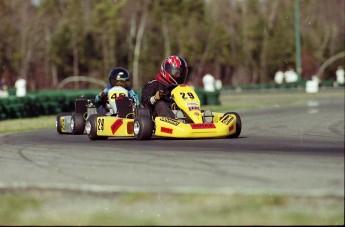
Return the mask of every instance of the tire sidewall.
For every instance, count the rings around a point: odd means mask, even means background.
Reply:
[[[74,126],[72,130],[72,134],[77,135],[83,134],[84,132],[85,125],[85,121],[84,117],[82,113],[73,113],[72,118],[72,119],[74,122]]]
[[[240,133],[241,135],[242,127],[242,123],[240,115],[236,112],[226,112],[223,116],[230,114],[235,115],[236,117],[236,132],[233,134],[227,137],[230,138],[235,138],[239,137]]]
[[[90,132],[88,133],[87,134],[89,138],[89,139],[93,140],[97,140],[98,139],[97,132],[97,117],[100,115],[96,114],[93,114],[89,116],[86,122],[86,124],[89,124],[90,126]]]
[[[152,136],[153,128],[153,124],[152,119],[148,116],[143,115],[136,117],[134,120],[134,124],[135,126],[139,126],[139,131],[136,133],[134,132],[135,137],[139,140],[147,140],[151,138]]]

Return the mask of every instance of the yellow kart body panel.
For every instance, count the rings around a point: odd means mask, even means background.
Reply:
[[[223,117],[224,113],[213,113],[214,117],[212,123],[184,123],[170,118],[164,117],[156,117],[155,120],[156,126],[155,135],[163,137],[184,138],[207,138],[226,137],[231,135],[236,132],[236,115],[228,114]]]
[[[186,113],[188,114],[188,115],[194,123],[203,123],[202,114],[200,108],[200,101],[197,95],[194,90],[190,88],[186,85],[180,85],[171,91],[171,95],[174,101],[178,107]]]
[[[134,136],[133,127],[134,119],[121,118],[113,116],[99,116],[101,117],[97,117],[97,135],[100,136],[105,136],[112,137],[117,136],[128,137],[132,137]]]
[[[59,119],[60,127],[61,132],[64,133],[71,132],[70,126],[71,116],[69,116],[67,121],[67,117],[62,117]]]

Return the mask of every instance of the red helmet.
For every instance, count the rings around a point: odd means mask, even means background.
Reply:
[[[162,63],[160,72],[161,76],[158,77],[159,82],[167,86],[171,84],[181,84],[185,83],[188,73],[188,67],[186,62],[183,58],[173,55],[175,56],[170,56],[165,59]]]

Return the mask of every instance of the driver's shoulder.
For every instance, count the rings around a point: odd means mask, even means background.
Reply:
[[[158,84],[158,81],[156,79],[151,79],[153,80],[149,80],[147,83],[148,85],[153,84]]]
[[[157,80],[153,79],[154,80],[147,81],[143,88],[144,89],[159,89],[160,85],[160,84]]]

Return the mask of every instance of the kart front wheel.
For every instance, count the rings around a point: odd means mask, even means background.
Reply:
[[[97,117],[103,116],[98,114],[93,114],[88,117],[86,122],[85,125],[85,129],[88,136],[90,140],[105,140],[109,137],[102,136],[98,136],[97,133]]]
[[[228,112],[223,115],[224,116],[230,114],[235,115],[236,117],[236,132],[233,134],[227,137],[230,138],[235,138],[239,137],[240,133],[241,135],[242,125],[241,118],[239,114],[235,112]]]
[[[153,127],[153,123],[151,117],[143,115],[139,116],[134,119],[134,133],[135,137],[139,140],[147,140],[151,138],[152,137]]]

